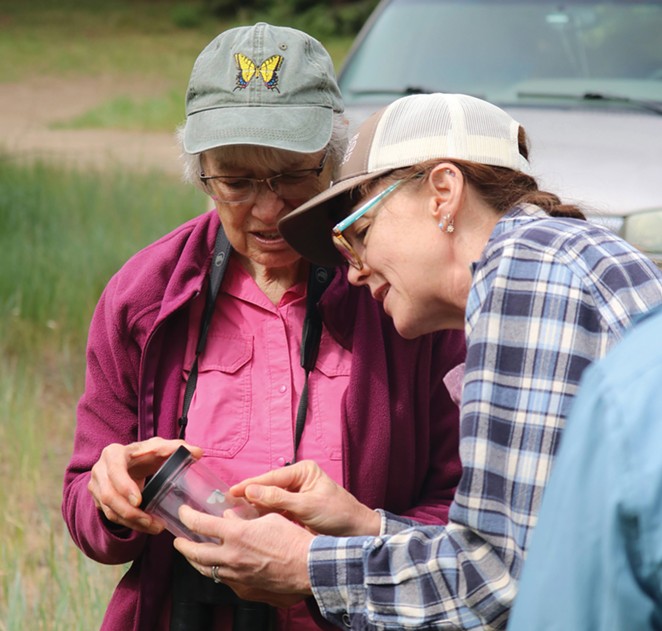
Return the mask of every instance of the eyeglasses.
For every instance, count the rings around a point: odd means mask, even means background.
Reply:
[[[279,174],[266,178],[255,178],[200,174],[200,180],[211,189],[221,202],[228,204],[239,204],[251,202],[256,198],[260,185],[265,184],[270,190],[283,199],[309,199],[321,191],[319,177],[325,166],[329,152],[325,152],[317,168],[297,170]]]
[[[358,253],[348,240],[342,233],[377,204],[384,200],[387,196],[396,190],[406,180],[398,180],[362,205],[343,220],[336,225],[332,230],[332,239],[335,246],[351,266],[359,270],[363,270],[363,263]]]

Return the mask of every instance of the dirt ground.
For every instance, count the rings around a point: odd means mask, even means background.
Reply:
[[[174,174],[179,174],[178,148],[173,133],[140,133],[110,130],[53,130],[48,128],[51,123],[71,119],[117,95],[130,93],[137,97],[159,93],[163,86],[147,84],[143,81],[136,85],[118,84],[109,78],[87,79],[46,78],[31,79],[15,84],[0,84],[0,147],[16,158],[36,158],[49,159],[74,166],[103,168],[113,164],[125,165],[137,169],[159,168]]]

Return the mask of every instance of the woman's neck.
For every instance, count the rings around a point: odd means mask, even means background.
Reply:
[[[279,303],[286,291],[299,282],[306,280],[309,267],[308,263],[301,259],[289,266],[274,268],[264,266],[244,257],[241,257],[241,263],[244,268],[251,276],[259,287],[272,303],[276,305]]]

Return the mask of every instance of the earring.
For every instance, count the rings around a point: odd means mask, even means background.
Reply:
[[[452,213],[448,213],[443,216],[441,222],[438,224],[441,231],[447,233],[454,233],[454,219],[451,214]]]

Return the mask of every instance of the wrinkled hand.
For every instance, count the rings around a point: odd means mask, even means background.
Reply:
[[[210,516],[183,505],[179,511],[180,520],[193,531],[219,539],[219,543],[198,543],[179,537],[174,542],[175,547],[199,572],[211,578],[211,567],[217,566],[216,576],[231,587],[240,597],[250,600],[257,600],[281,607],[289,606],[312,594],[307,567],[308,549],[313,538],[312,534],[278,514],[270,514],[251,520],[244,520],[230,510],[226,511],[223,517]]]
[[[181,445],[185,445],[192,453],[195,458],[202,457],[201,448],[191,446],[181,440],[169,440],[156,437],[148,440],[124,445],[113,443],[104,448],[98,460],[92,468],[88,489],[93,497],[95,505],[105,516],[110,521],[141,532],[157,534],[165,528],[162,521],[138,509],[142,499],[142,491],[147,477],[155,473],[167,458]]]
[[[239,497],[244,496],[263,512],[274,511],[302,524],[315,533],[338,536],[379,535],[381,523],[379,514],[362,504],[344,488],[337,484],[313,461],[305,460],[244,481],[232,487],[230,493]]]

